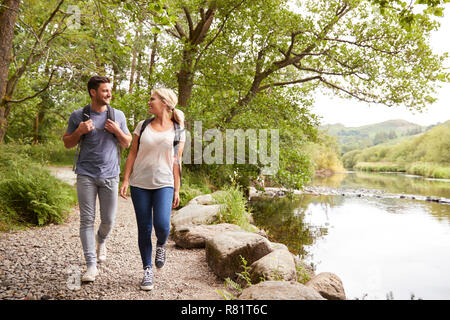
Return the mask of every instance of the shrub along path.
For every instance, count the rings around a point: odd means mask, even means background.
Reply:
[[[119,197],[118,210],[115,226],[107,244],[108,253],[107,262],[99,265],[100,274],[94,283],[80,283],[80,278],[85,269],[84,261],[79,233],[79,210],[75,207],[64,224],[30,229],[22,231],[0,234],[0,299],[223,299],[217,290],[223,290],[223,282],[214,275],[207,265],[204,249],[178,249],[170,238],[167,244],[167,261],[165,267],[160,270],[155,268],[154,290],[149,292],[140,291],[139,286],[143,274],[137,242],[137,230],[134,211],[131,199],[125,200]],[[57,176],[72,182],[71,168],[52,168],[51,170],[59,172]],[[97,207],[96,229],[99,223],[99,215]],[[153,243],[157,243],[153,232]]]

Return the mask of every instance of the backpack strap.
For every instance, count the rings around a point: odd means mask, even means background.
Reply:
[[[144,131],[147,127],[149,123],[155,119],[155,117],[153,117],[145,119],[140,130],[140,135],[139,133],[137,149],[139,151],[140,144],[140,140]]]
[[[73,167],[73,171],[75,172],[77,164],[78,159],[80,154],[81,146],[82,143],[85,137],[85,135],[82,135],[78,143],[76,152],[74,158]],[[82,122],[88,121],[90,118],[90,104],[87,105],[82,108]]]
[[[179,169],[180,184],[180,188],[182,185],[181,176],[182,172],[181,159],[178,158],[179,143],[181,139],[181,135],[185,128],[181,128],[178,122],[174,121],[174,125],[175,133],[173,145],[174,151],[174,155],[176,163]]]

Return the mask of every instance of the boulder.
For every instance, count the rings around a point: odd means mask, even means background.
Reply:
[[[187,206],[192,204],[209,205],[215,204],[215,201],[210,193],[205,195],[201,195],[194,198],[189,201],[186,205]]]
[[[239,226],[233,224],[223,223],[224,224],[206,225],[193,225],[193,224],[178,226],[174,231],[172,237],[175,242],[177,246],[184,248],[204,248],[206,239],[212,238],[219,233],[227,231],[243,231]]]
[[[208,205],[192,204],[187,206],[186,206],[174,213],[171,219],[171,222],[175,229],[183,225],[190,224],[208,224],[212,223],[216,221],[222,205]]]
[[[216,275],[223,279],[229,277],[236,280],[236,273],[243,271],[241,256],[246,260],[248,266],[273,251],[272,250],[270,243],[266,238],[254,233],[242,231],[226,231],[206,240],[206,255],[207,263]]]
[[[256,283],[262,280],[267,280],[290,281],[292,280],[296,281],[296,268],[293,256],[289,251],[281,249],[275,250],[258,260],[254,262],[251,266],[250,276],[252,283]]]
[[[243,290],[241,294],[238,298],[238,300],[325,300],[322,296],[311,288],[308,287],[297,282],[277,281],[265,281],[249,287]]]
[[[328,272],[324,272],[317,275],[307,282],[306,286],[311,288],[318,292],[321,296],[329,300],[346,300],[346,298],[342,282],[340,278],[336,275]]]

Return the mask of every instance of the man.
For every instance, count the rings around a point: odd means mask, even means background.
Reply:
[[[127,127],[125,115],[122,111],[113,109],[115,121],[108,118],[108,108],[111,98],[111,85],[108,77],[94,76],[88,81],[88,89],[91,99],[89,113],[85,115],[85,119],[89,117],[88,121],[83,121],[83,108],[74,111],[69,118],[67,131],[63,136],[65,148],[72,148],[80,144],[80,150],[75,172],[77,176],[77,190],[80,213],[80,236],[88,271],[82,276],[82,281],[92,282],[98,274],[97,261],[104,262],[106,258],[106,240],[113,227],[117,209],[119,176],[120,170],[120,158],[119,145],[125,148],[129,147],[132,137]],[[95,210],[97,194],[99,199],[101,222],[97,234],[94,234]]]

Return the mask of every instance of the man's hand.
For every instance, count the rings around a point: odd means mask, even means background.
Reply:
[[[95,127],[91,119],[88,120],[80,123],[77,129],[80,133],[81,135],[86,134],[95,129]]]
[[[109,119],[107,119],[104,129],[113,134],[117,134],[119,132],[120,128],[119,123],[111,120]]]

